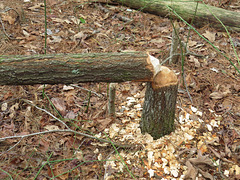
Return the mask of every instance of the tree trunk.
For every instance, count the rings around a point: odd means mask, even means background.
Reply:
[[[168,68],[164,66],[160,66],[159,60],[149,55],[148,61],[153,65],[154,71],[154,76],[152,82],[148,82],[146,91],[145,95],[145,99],[141,119],[140,126],[142,133],[149,133],[155,140],[167,134],[170,134],[174,129],[175,110],[177,94],[178,84],[177,75],[176,77],[175,73]]]
[[[176,104],[177,92],[178,87],[177,84],[163,87],[156,89],[153,88],[151,82],[148,82],[146,91],[145,95],[145,99],[143,109],[140,126],[141,128],[141,132],[144,133],[148,133],[155,139],[157,139],[165,135],[169,134],[174,130],[175,108]]]
[[[151,81],[153,76],[152,68],[150,64],[147,63],[147,54],[143,52],[132,52],[130,53],[100,53],[78,54],[68,54],[46,55],[22,56],[0,56],[0,85],[22,85],[45,84],[65,84],[85,82],[113,82],[136,81]]]
[[[222,25],[218,21],[213,15],[213,14],[222,21],[223,24],[231,30],[240,31],[240,13],[226,10],[212,6],[201,4],[203,3],[191,2],[187,2],[185,0],[172,1],[171,0],[165,1],[167,0],[109,0],[112,2],[116,2],[120,4],[128,6],[132,8],[140,10],[165,17],[167,16],[177,18],[173,13],[169,13],[170,11],[169,7],[172,9],[184,19],[188,22],[191,22],[194,17],[193,23],[197,26],[202,26],[208,24],[214,27],[223,29]],[[195,12],[197,6],[196,18],[195,18],[194,18]],[[186,2],[181,2],[181,1],[185,1]]]

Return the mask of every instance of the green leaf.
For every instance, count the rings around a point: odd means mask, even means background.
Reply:
[[[86,23],[86,22],[81,16],[79,19],[81,23]]]

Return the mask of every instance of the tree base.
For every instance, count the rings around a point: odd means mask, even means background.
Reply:
[[[145,92],[145,98],[142,115],[140,125],[141,131],[143,134],[147,132],[148,133],[154,138],[152,139],[158,139],[163,136],[171,133],[174,129],[175,110],[177,94],[178,86],[177,84],[175,85],[166,86],[155,89],[150,81],[147,84],[146,94]]]

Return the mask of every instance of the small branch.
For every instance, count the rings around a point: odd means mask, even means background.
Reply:
[[[83,136],[94,139],[104,142],[108,143],[112,143],[116,146],[123,147],[131,147],[134,145],[128,144],[120,144],[112,141],[112,142],[105,139],[94,137],[96,136],[93,136],[83,133],[78,132],[71,129],[57,129],[59,130],[54,130],[38,132],[25,135],[8,136],[6,137],[0,138],[0,142],[8,139],[21,138],[21,140],[10,149],[12,149],[14,147],[24,138],[32,136],[44,134],[51,133],[66,132],[64,133],[68,132]]]
[[[180,29],[179,25],[177,21],[176,20],[173,24],[172,40],[170,52],[170,57],[171,57],[169,61],[170,65],[172,63],[176,64],[177,62],[177,56],[174,54],[178,54],[177,53],[179,42],[179,29]]]
[[[110,83],[109,88],[109,93],[108,108],[108,114],[113,117],[115,117],[115,101],[116,87],[116,83]]]
[[[13,38],[9,35],[8,34],[5,29],[4,23],[3,22],[0,16],[0,22],[2,26],[3,31],[4,33],[7,37],[8,38],[12,40],[12,39],[16,39],[14,38]],[[15,9],[9,8],[4,9],[6,10],[0,11],[2,14],[2,12],[6,12],[12,10],[16,12],[19,17],[20,17],[18,13]]]
[[[79,88],[80,89],[90,92],[101,98],[102,96],[102,95],[95,92],[91,90],[86,89],[77,85],[71,84],[70,86]]]
[[[22,140],[24,138],[21,138],[18,142],[7,150],[1,153],[0,156],[1,156],[7,152],[8,152],[18,145]],[[1,139],[0,141],[1,143]]]
[[[0,138],[0,142],[8,139],[21,138],[16,144],[11,147],[6,151],[0,154],[0,156],[7,152],[11,150],[15,147],[25,138],[32,136],[44,134],[50,133],[63,132],[68,132],[79,135],[84,136],[89,138],[98,140],[104,142],[108,143],[113,144],[116,146],[125,148],[132,147],[134,146],[130,144],[121,144],[111,141],[93,136],[83,133],[78,132],[71,129],[63,121],[56,117],[52,114],[44,109],[41,108],[33,104],[28,100],[22,100],[25,102],[29,104],[42,111],[43,111],[58,121],[66,127],[68,129],[62,129],[46,131],[38,132],[25,135],[21,135],[9,136]]]
[[[28,104],[29,104],[42,111],[43,111],[58,121],[62,124],[68,129],[70,129],[66,123],[65,123],[61,120],[49,112],[44,109],[41,108],[33,104],[28,100],[24,100],[23,98],[23,101],[27,103]]]

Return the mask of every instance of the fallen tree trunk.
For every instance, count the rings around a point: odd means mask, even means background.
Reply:
[[[85,82],[113,82],[136,81],[151,81],[153,76],[152,67],[147,62],[148,54],[141,52],[132,52],[130,53],[97,53],[75,54],[38,55],[28,56],[0,56],[0,85],[22,85],[45,84],[67,84]]]
[[[165,0],[109,0],[109,2],[116,2],[122,5],[125,5],[131,8],[154,14],[159,15],[163,17],[173,17],[178,19],[173,13],[169,13],[170,11],[169,7],[175,11],[181,17],[188,22],[191,22],[194,17],[193,24],[197,26],[202,26],[208,24],[213,27],[223,29],[221,24],[213,15],[213,14],[222,21],[223,24],[230,30],[240,31],[240,13],[226,10],[212,6],[201,4],[203,3],[192,2],[184,0],[182,3],[181,0],[174,1],[170,0],[167,1]],[[194,14],[196,10],[196,15]],[[196,9],[197,6],[197,11]]]
[[[0,85],[21,85],[46,84],[55,84],[59,83],[64,84],[84,82],[113,82],[136,81],[148,81],[145,98],[141,122],[141,127],[142,133],[146,132],[152,135],[154,139],[157,139],[164,135],[171,133],[174,129],[175,108],[177,93],[177,78],[174,72],[164,66],[160,65],[159,60],[143,52],[133,52],[129,53],[105,53],[83,54],[68,54],[46,55],[22,56],[0,56]],[[111,107],[110,115],[114,113],[114,106]],[[109,103],[113,103],[114,96],[113,93],[110,101],[113,101]]]

